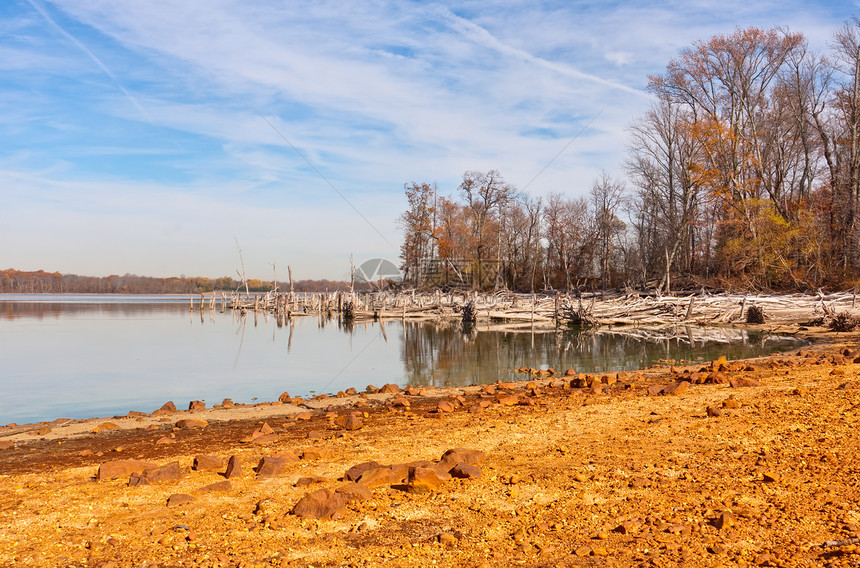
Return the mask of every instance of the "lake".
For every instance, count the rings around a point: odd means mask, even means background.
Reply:
[[[464,334],[458,323],[410,322],[395,321],[341,326],[337,318],[295,317],[279,326],[274,318],[263,313],[241,316],[227,311],[189,311],[189,296],[0,295],[0,364],[3,395],[0,399],[0,424],[34,422],[59,418],[109,417],[133,410],[152,411],[171,399],[182,409],[192,400],[205,400],[209,406],[230,397],[236,404],[276,400],[282,392],[303,397],[386,383],[461,386],[522,378],[512,370],[519,367],[570,369],[583,372],[632,370],[663,360],[689,361],[751,357],[801,345],[795,338],[773,336],[736,328],[679,327],[660,331],[611,328],[587,332],[543,330],[493,330],[494,325],[481,325]]]

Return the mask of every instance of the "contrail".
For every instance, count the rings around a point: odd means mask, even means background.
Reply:
[[[143,108],[132,94],[126,89],[112,72],[105,66],[101,60],[80,41],[55,22],[47,12],[33,0],[28,0],[30,5],[58,32],[71,42],[90,58],[107,76],[111,78],[117,87],[138,110],[152,126],[158,127],[147,111]]]
[[[285,137],[281,131],[258,110],[257,111],[260,116],[278,135],[282,139],[292,148],[295,153],[299,155],[328,186],[339,195],[344,202],[352,208],[354,212],[360,216],[387,244],[393,248],[397,249],[357,208],[353,203],[348,200],[345,195],[336,188],[308,159],[304,154]]]

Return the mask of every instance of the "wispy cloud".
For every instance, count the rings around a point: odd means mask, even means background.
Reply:
[[[464,170],[496,168],[521,188],[541,172],[528,191],[536,195],[552,191],[584,193],[601,170],[620,173],[627,125],[648,106],[647,75],[660,72],[682,46],[741,26],[785,26],[808,33],[813,44],[825,47],[829,33],[855,9],[853,4],[770,2],[643,1],[548,3],[470,0],[456,4],[376,0],[358,3],[209,0],[118,2],[111,0],[14,0],[0,22],[0,67],[9,79],[0,90],[0,133],[9,146],[0,164],[4,195],[15,193],[0,214],[0,231],[25,236],[27,244],[5,258],[12,265],[75,271],[75,262],[94,273],[127,271],[160,274],[172,271],[207,274],[232,273],[232,236],[237,234],[251,260],[259,246],[261,272],[269,261],[297,265],[291,259],[308,258],[307,275],[339,275],[350,252],[363,256],[397,256],[396,219],[403,207],[403,183],[436,180],[443,194],[453,192]],[[286,144],[257,112],[264,114],[307,160]],[[567,143],[599,112],[599,118],[566,148]],[[343,203],[339,191],[360,213]],[[58,238],[67,250],[55,251]]]

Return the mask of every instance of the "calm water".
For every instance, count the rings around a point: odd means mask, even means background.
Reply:
[[[512,379],[514,367],[572,368],[582,372],[630,370],[668,359],[689,361],[750,356],[798,346],[794,339],[762,335],[736,329],[677,328],[661,333],[636,330],[641,338],[610,330],[587,333],[540,331],[493,331],[482,325],[467,335],[455,324],[392,322],[340,327],[337,319],[295,318],[279,326],[273,317],[264,315],[240,317],[230,312],[189,312],[187,297],[129,296],[15,296],[0,296],[0,424],[33,422],[61,417],[78,418],[124,414],[131,410],[152,411],[171,399],[182,409],[191,400],[205,400],[209,406],[228,397],[243,403],[275,400],[283,392],[303,396],[388,383],[462,386]]]

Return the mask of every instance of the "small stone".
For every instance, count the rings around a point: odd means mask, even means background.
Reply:
[[[733,513],[728,511],[726,511],[719,514],[712,522],[713,526],[720,530],[731,528],[735,523],[735,517]]]
[[[205,409],[206,406],[204,401],[196,400],[194,400],[189,402],[189,410],[201,410]]]
[[[235,405],[231,398],[226,398],[221,402],[221,407],[226,409],[229,408],[233,408]]]
[[[450,533],[445,532],[438,535],[436,540],[441,544],[445,546],[453,546],[458,544],[459,540],[455,536]]]
[[[160,438],[154,442],[158,445],[164,445],[175,444],[176,440],[172,438],[164,436]]]
[[[591,555],[593,549],[589,546],[582,546],[574,549],[574,554],[579,557],[585,557]]]
[[[452,412],[456,409],[453,403],[447,400],[443,400],[438,402],[437,407],[437,411],[441,413],[445,413]]]
[[[797,396],[805,396],[808,394],[808,390],[806,388],[802,387],[797,387],[793,390],[793,394]]]
[[[728,399],[724,400],[722,404],[723,408],[732,409],[736,409],[740,407],[740,405],[739,401],[738,401],[732,397],[728,398]]]
[[[309,412],[303,412],[295,415],[295,420],[308,421],[312,419],[313,415]]]
[[[112,422],[106,422],[98,425],[91,431],[94,433],[98,433],[103,431],[121,429],[118,425]],[[50,429],[47,430],[50,431]]]
[[[234,455],[229,458],[226,470],[224,474],[224,478],[230,479],[238,477],[242,475],[242,471],[240,458]]]
[[[363,421],[361,417],[353,413],[339,416],[334,420],[336,425],[349,431],[357,430],[363,427]]]
[[[262,499],[261,499],[256,503],[255,508],[253,512],[254,515],[264,517],[274,515],[277,504],[277,500],[271,497],[267,497]]]
[[[196,497],[186,494],[178,493],[176,494],[172,494],[167,498],[166,505],[169,507],[184,505],[196,501]]]
[[[719,408],[715,406],[708,406],[706,409],[707,415],[710,417],[718,417],[722,415],[722,410]]]
[[[741,377],[741,378],[730,379],[729,383],[732,388],[738,388],[755,387],[759,386],[759,382],[754,379]]]
[[[327,482],[327,478],[319,476],[311,476],[309,477],[300,477],[295,483],[295,487],[300,487]]]
[[[778,481],[779,477],[777,473],[770,471],[766,471],[762,473],[763,481],[767,483],[773,483]]]
[[[408,408],[412,407],[410,401],[400,394],[390,399],[389,404],[393,407],[397,407]]]
[[[342,496],[335,491],[328,489],[320,489],[306,495],[299,500],[291,511],[292,514],[303,519],[329,519],[333,520],[340,517],[345,508],[345,502]]]
[[[175,427],[182,429],[198,429],[205,428],[208,424],[207,420],[197,419],[183,419],[176,422]]]
[[[224,460],[223,460],[217,456],[198,456],[194,458],[194,462],[191,467],[194,471],[204,471],[212,469],[221,469],[224,465]]]
[[[724,544],[720,543],[715,543],[707,546],[707,551],[712,554],[720,555],[724,555],[728,552],[728,548]]]
[[[678,396],[684,393],[690,385],[690,382],[686,381],[677,381],[663,389],[663,394],[668,395],[674,396]]]

